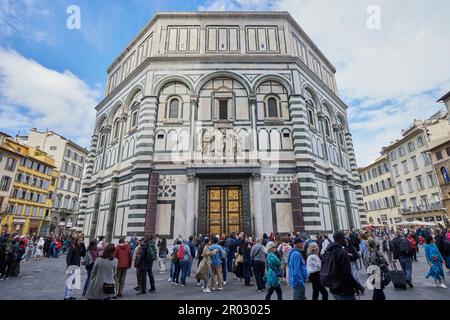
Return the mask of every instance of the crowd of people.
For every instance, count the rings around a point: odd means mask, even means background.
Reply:
[[[50,235],[46,237],[37,237],[35,234],[31,235],[21,235],[18,231],[11,233],[8,232],[8,225],[6,224],[1,227],[0,242],[0,281],[19,276],[20,272],[21,263],[33,260],[36,261],[43,258],[57,258],[62,254],[66,254],[69,249],[71,241],[75,236],[75,234],[61,235]]]
[[[310,282],[312,287],[311,300],[328,300],[330,294],[337,300],[353,300],[364,293],[368,283],[360,280],[361,273],[367,276],[368,281],[376,282],[371,275],[376,265],[380,271],[381,285],[375,286],[373,292],[373,300],[385,300],[384,289],[391,281],[391,273],[398,270],[398,263],[407,285],[413,289],[412,269],[419,250],[424,250],[424,256],[430,268],[425,277],[434,279],[437,287],[446,288],[444,266],[450,269],[450,231],[445,229],[415,228],[401,228],[396,231],[386,228],[372,228],[360,231],[338,231],[331,238],[326,234],[316,234],[312,237],[306,233],[276,234],[264,235],[260,238],[254,238],[241,232],[228,235],[213,235],[183,238],[180,234],[169,248],[167,238],[152,235],[139,239],[135,235],[128,240],[120,239],[118,244],[107,243],[103,237],[92,239],[86,247],[82,233],[65,237],[57,236],[37,239],[33,237],[21,237],[16,234],[9,235],[4,229],[0,238],[1,260],[0,273],[3,278],[19,274],[21,260],[27,261],[36,257],[56,257],[66,253],[67,277],[64,299],[74,300],[71,283],[77,267],[85,267],[87,276],[83,284],[83,296],[91,300],[102,300],[122,298],[128,271],[135,268],[137,295],[153,293],[157,290],[153,272],[159,269],[159,274],[168,274],[168,281],[178,286],[198,285],[204,293],[223,290],[230,280],[242,282],[243,286],[256,286],[257,292],[265,292],[265,299],[269,301],[275,292],[278,300],[283,300],[283,287],[291,286],[294,300],[307,300],[306,283]]]

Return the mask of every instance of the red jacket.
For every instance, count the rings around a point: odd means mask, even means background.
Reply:
[[[127,269],[131,268],[132,260],[132,254],[129,245],[125,244],[120,244],[116,246],[115,254],[115,258],[119,259],[118,260],[118,264],[117,268],[126,269]]]
[[[415,240],[412,236],[409,235],[407,238],[408,242],[409,241],[412,248],[412,249],[416,249],[417,248],[417,244]]]

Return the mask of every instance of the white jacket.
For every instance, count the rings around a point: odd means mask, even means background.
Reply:
[[[307,258],[307,269],[308,275],[313,274],[311,273],[319,272],[321,269],[321,261],[318,255],[312,254]]]

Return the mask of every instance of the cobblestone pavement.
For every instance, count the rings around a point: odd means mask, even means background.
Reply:
[[[0,281],[0,300],[62,300],[66,278],[65,271],[65,255],[57,259],[45,259],[41,261],[22,262],[20,277]],[[173,299],[204,300],[263,300],[266,294],[256,292],[256,286],[246,287],[240,282],[233,280],[233,275],[229,273],[227,284],[222,292],[203,293],[193,277],[194,271],[191,278],[187,278],[187,284],[184,288],[167,282],[168,276],[159,274],[159,269],[155,266],[154,270],[157,293],[138,296],[133,289],[136,285],[135,268],[128,271],[123,300],[169,300]],[[424,278],[428,268],[423,256],[423,249],[419,254],[419,262],[413,264],[413,280],[414,288],[403,291],[395,290],[391,284],[386,288],[385,293],[388,300],[450,300],[450,289],[436,288],[433,280]],[[283,286],[283,299],[292,299],[292,291],[288,286]],[[366,289],[366,293],[360,300],[371,300],[372,291]],[[312,289],[308,282],[307,289],[307,298],[311,299]],[[83,299],[80,290],[75,290],[75,296],[79,299]],[[82,267],[82,286],[86,276],[84,267]],[[446,269],[446,275],[448,279],[450,275]],[[361,274],[361,282],[365,277]],[[276,293],[272,298],[276,299]],[[449,286],[450,281],[446,281]]]

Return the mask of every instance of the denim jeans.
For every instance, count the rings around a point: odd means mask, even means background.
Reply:
[[[72,271],[67,273],[67,278],[65,288],[64,297],[65,299],[72,298],[72,288],[68,286],[68,283],[67,283],[69,279],[70,278],[74,275],[75,271]]]
[[[92,269],[87,269],[86,267],[87,275],[87,276],[83,290],[83,294],[85,295],[89,287],[91,277],[91,273]]]
[[[293,288],[293,300],[307,300],[306,295],[305,286],[303,285],[299,285]]]
[[[203,289],[206,289],[208,286],[209,279],[211,278],[211,273],[212,275],[211,268],[208,268],[208,279],[204,280],[203,283]]]
[[[181,284],[185,285],[186,283],[186,278],[188,274],[189,264],[190,266],[190,261],[188,260],[182,260],[181,262],[180,260],[181,277],[181,281],[180,279]]]
[[[189,264],[187,272],[187,277],[190,277],[193,263],[193,259],[192,258],[189,262]]]
[[[355,296],[351,295],[353,296],[342,295],[333,293],[333,296],[335,300],[342,301],[351,301],[356,300]]]
[[[407,281],[412,281],[412,259],[409,257],[399,257],[399,261],[403,272]]]
[[[173,274],[172,281],[176,283],[179,283],[181,270],[181,263],[180,261],[176,261],[175,263],[174,261],[174,269]]]
[[[170,261],[170,277],[172,280],[173,282],[174,274],[175,264],[172,258]]]

